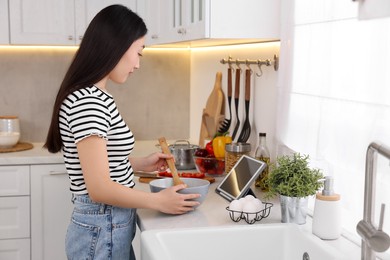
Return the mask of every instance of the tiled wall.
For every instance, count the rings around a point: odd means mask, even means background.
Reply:
[[[108,90],[115,98],[122,114],[138,140],[156,139],[162,135],[169,139],[189,138],[189,106],[190,84],[190,52],[186,50],[145,50],[141,63],[141,68],[137,71],[122,85],[109,85]],[[20,117],[22,132],[21,140],[32,142],[44,142],[51,117],[52,106],[59,86],[74,54],[75,49],[45,48],[16,48],[0,47],[0,115],[16,115]]]

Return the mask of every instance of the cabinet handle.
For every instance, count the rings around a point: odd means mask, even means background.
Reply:
[[[180,34],[185,35],[186,33],[186,29],[184,28],[179,28],[177,32]]]
[[[49,174],[52,175],[66,175],[67,173],[68,172],[60,171],[50,171]]]
[[[70,35],[67,37],[69,38],[67,39],[72,41],[73,40],[73,36],[71,35]]]
[[[158,35],[154,34],[150,36],[152,37],[150,38],[154,39],[158,39],[159,38]]]
[[[80,42],[83,38],[83,35],[80,35],[79,38]]]

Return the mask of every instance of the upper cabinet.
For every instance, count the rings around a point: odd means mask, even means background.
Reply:
[[[8,0],[0,0],[0,44],[9,44],[9,29],[8,10]]]
[[[87,26],[96,13],[108,5],[117,3],[125,5],[132,9],[136,9],[136,0],[119,1],[113,0],[53,0],[49,1],[45,0],[13,0],[9,2],[10,39],[10,44],[25,44],[64,45],[74,45],[79,44],[83,36],[85,30]]]
[[[148,29],[146,40],[146,45],[155,45],[173,43],[186,43],[191,42],[191,46],[197,46],[194,44],[212,45],[218,44],[222,41],[232,43],[279,40],[280,30],[280,0],[141,0],[14,0],[10,1],[0,0],[0,43],[20,45],[78,45],[89,23],[96,14],[105,7],[112,4],[123,4],[139,14],[146,22]]]
[[[216,39],[216,40],[249,39],[275,40],[279,39],[280,29],[280,1],[260,0],[244,0],[240,1],[232,0],[165,0],[163,4],[161,0],[147,0],[143,2],[146,6],[144,15],[149,31],[146,44],[150,45],[179,42]]]
[[[41,0],[14,0],[9,1],[10,29],[10,44],[36,44],[69,45],[74,44],[74,31],[75,18],[74,13],[74,1],[64,0],[53,0],[49,1]]]

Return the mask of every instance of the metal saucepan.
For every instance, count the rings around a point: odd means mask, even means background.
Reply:
[[[175,160],[175,165],[178,170],[186,170],[195,169],[195,164],[193,160],[193,155],[195,151],[200,147],[197,145],[190,144],[190,142],[186,140],[178,140],[172,145],[168,146],[171,153],[174,156]],[[160,145],[155,145],[158,146]]]

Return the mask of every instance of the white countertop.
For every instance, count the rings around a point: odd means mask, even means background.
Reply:
[[[33,148],[29,150],[14,152],[0,153],[0,165],[16,165],[39,164],[56,164],[63,163],[63,159],[61,153],[53,154],[49,153],[47,150],[43,148],[43,143],[33,143]]]
[[[0,165],[16,165],[39,164],[53,164],[64,163],[63,158],[61,153],[52,154],[43,148],[43,143],[33,143],[33,148],[29,150],[20,151],[16,152],[12,152],[0,153]],[[131,156],[143,156],[147,155],[152,152],[158,151],[158,149],[154,146],[159,142],[155,141],[137,141],[133,152]]]
[[[217,177],[216,182],[210,185],[209,191],[206,199],[196,210],[186,214],[180,215],[170,215],[152,210],[144,209],[137,209],[138,219],[138,225],[141,231],[157,229],[174,229],[200,227],[248,225],[244,220],[237,222],[233,222],[230,218],[226,208],[229,204],[229,202],[216,193],[215,189],[223,177]],[[343,237],[338,238],[340,239],[325,242],[342,252],[350,258],[347,259],[360,259],[360,247],[351,242]],[[273,205],[269,216],[253,224],[254,225],[260,225],[272,223],[281,223],[281,213],[280,206],[277,200],[273,200]],[[300,225],[300,228],[305,231],[311,233],[312,222],[312,218],[308,216],[306,225]],[[148,184],[137,182],[136,189],[147,191],[149,191],[149,187]],[[262,198],[262,194],[254,186],[252,189],[258,198]]]
[[[249,225],[243,220],[234,223],[230,218],[226,208],[229,204],[229,202],[215,192],[216,187],[223,177],[216,177],[216,182],[212,183],[209,188],[209,191],[206,198],[202,204],[195,210],[186,214],[180,215],[171,215],[148,209],[139,209],[137,210],[139,217],[138,223],[141,231],[155,229],[167,229],[178,228],[199,227],[203,227],[227,225]],[[280,223],[281,217],[279,204],[275,203],[271,210],[270,215],[255,224],[270,223]],[[144,183],[139,183],[137,180],[135,188],[144,191],[149,191],[149,185]]]
[[[229,202],[216,193],[215,189],[223,177],[217,177],[216,182],[210,185],[209,192],[204,202],[195,211],[182,215],[170,215],[147,209],[138,209],[138,224],[141,230],[185,228],[192,227],[206,227],[228,225],[249,225],[243,219],[239,222],[233,222],[230,218],[226,208],[229,204]],[[42,148],[43,143],[34,143],[34,149],[18,152],[0,153],[0,165],[52,164],[64,163],[61,153],[54,154],[50,154],[47,150]],[[348,259],[360,259],[360,248],[343,237],[336,240],[326,242],[343,252],[351,258]],[[132,156],[144,156],[159,150],[155,147],[157,140],[155,141],[137,141]],[[269,216],[252,225],[260,225],[270,223],[280,223],[281,219],[280,207],[277,201],[275,200]],[[135,189],[149,191],[148,184],[138,182],[138,177],[135,178],[136,184]],[[299,226],[304,230],[311,233],[311,218],[307,217],[307,224]],[[259,198],[262,198],[262,194],[254,186],[252,189]]]

